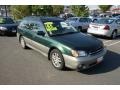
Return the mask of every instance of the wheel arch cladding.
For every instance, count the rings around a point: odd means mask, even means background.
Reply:
[[[50,52],[54,49],[55,49],[59,50],[62,54],[65,53],[64,49],[62,47],[58,47],[54,46],[50,48],[48,52],[48,60],[50,60]]]

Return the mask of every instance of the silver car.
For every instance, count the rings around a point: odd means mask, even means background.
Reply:
[[[89,25],[92,21],[92,19],[85,17],[73,17],[69,18],[65,21],[80,31],[85,31],[86,32],[89,26]]]
[[[100,35],[110,37],[113,39],[116,38],[117,35],[120,35],[120,19],[116,18],[102,18],[98,20],[94,23],[92,23],[90,24],[87,32],[91,34]]]

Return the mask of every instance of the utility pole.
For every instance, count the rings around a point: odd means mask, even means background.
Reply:
[[[4,5],[5,13],[6,18],[8,16],[7,11],[7,5]]]

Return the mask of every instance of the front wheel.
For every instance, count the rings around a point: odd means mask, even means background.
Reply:
[[[20,43],[23,49],[26,49],[27,47],[24,39],[22,35],[20,38]]]
[[[53,49],[50,54],[50,59],[52,63],[52,64],[56,69],[63,70],[65,68],[65,64],[64,59],[61,52],[59,50],[55,49]]]
[[[0,34],[3,36],[5,36],[5,31],[0,31]]]

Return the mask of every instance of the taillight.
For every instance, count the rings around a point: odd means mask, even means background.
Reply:
[[[110,28],[107,24],[104,28],[104,30],[110,30]]]

